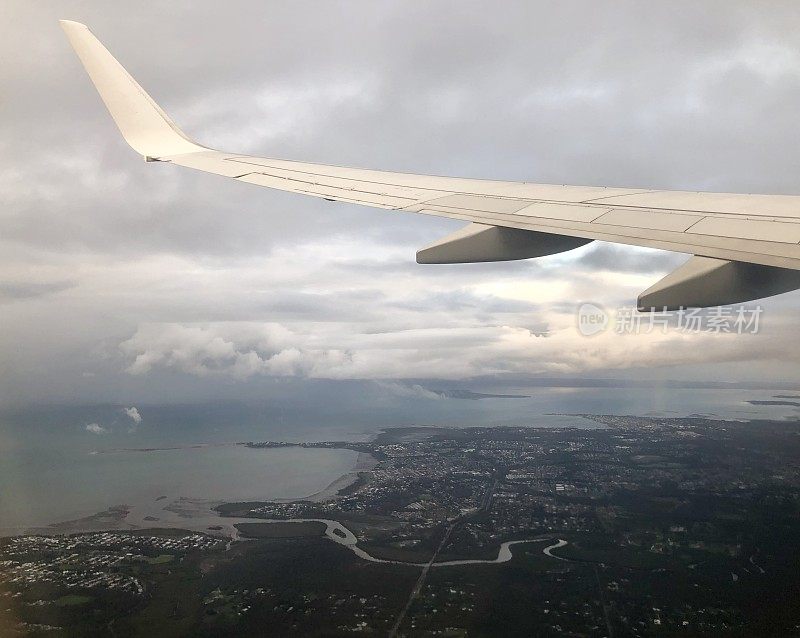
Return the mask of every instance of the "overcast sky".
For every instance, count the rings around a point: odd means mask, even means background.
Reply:
[[[550,259],[487,265],[418,266],[414,251],[461,226],[453,221],[332,203],[255,187],[172,166],[144,163],[122,140],[57,24],[59,17],[85,22],[188,134],[207,146],[266,156],[423,173],[560,183],[789,194],[800,194],[800,10],[796,2],[450,2],[198,2],[138,3],[110,8],[108,1],[37,3],[16,0],[0,7],[0,405],[30,401],[151,401],[214,398],[238,387],[254,391],[275,379],[458,379],[497,374],[715,380],[800,380],[800,341],[796,334],[800,292],[764,302],[759,335],[663,334],[581,336],[575,328],[575,307],[588,300],[611,310],[635,303],[636,295],[685,260],[687,256],[597,243]]]

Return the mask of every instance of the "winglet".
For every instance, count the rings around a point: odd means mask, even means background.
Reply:
[[[129,74],[84,24],[61,19],[60,24],[127,143],[147,160],[152,160],[167,156],[208,150],[188,138]]]

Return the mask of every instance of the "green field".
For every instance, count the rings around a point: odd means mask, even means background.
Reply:
[[[155,557],[145,557],[145,561],[149,564],[156,565],[168,563],[174,560],[174,555],[170,554],[161,554]]]
[[[286,538],[317,537],[321,536],[325,533],[326,527],[324,523],[316,521],[300,522],[283,522],[259,523],[239,523],[235,525],[240,534],[245,537],[252,538]]]
[[[54,601],[56,606],[63,607],[69,607],[86,604],[92,601],[92,597],[82,595],[70,594],[61,597]]]

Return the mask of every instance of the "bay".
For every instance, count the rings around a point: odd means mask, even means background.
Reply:
[[[134,423],[119,405],[81,406],[47,406],[0,413],[0,535],[25,526],[39,526],[87,516],[114,506],[150,503],[159,497],[230,501],[304,497],[319,491],[354,468],[358,454],[349,450],[285,449],[250,449],[236,443],[244,441],[367,440],[386,427],[411,425],[581,427],[597,427],[594,423],[564,414],[630,414],[673,417],[694,415],[732,419],[797,419],[797,406],[749,404],[748,400],[769,400],[773,391],[703,389],[502,387],[497,393],[529,395],[525,398],[492,398],[470,399],[438,398],[429,392],[404,391],[403,386],[359,394],[343,392],[312,401],[151,406],[140,404],[141,424]]]

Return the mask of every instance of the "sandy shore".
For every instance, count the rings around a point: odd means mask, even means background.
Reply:
[[[286,503],[300,501],[309,501],[318,503],[336,499],[340,497],[339,493],[352,485],[358,480],[360,472],[368,472],[379,462],[371,455],[360,451],[353,469],[339,477],[333,481],[323,489],[315,493],[302,498],[297,498],[269,499],[270,501],[280,503]]]
[[[133,528],[126,520],[133,508],[128,505],[118,505],[92,515],[45,526],[22,528],[14,533],[49,535],[70,534],[81,532],[87,532],[102,531],[112,529],[129,529]]]

